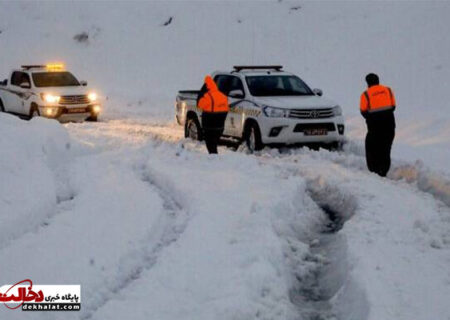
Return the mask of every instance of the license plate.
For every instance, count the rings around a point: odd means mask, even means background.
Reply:
[[[86,108],[70,108],[69,110],[68,108],[68,113],[84,113],[86,112]]]
[[[327,135],[327,129],[308,129],[304,130],[304,135],[310,136]]]

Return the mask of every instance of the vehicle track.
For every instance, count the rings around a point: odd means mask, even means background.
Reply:
[[[152,190],[157,192],[163,202],[164,213],[159,217],[158,222],[153,225],[149,233],[149,237],[144,246],[146,248],[145,253],[134,267],[127,271],[125,276],[108,288],[108,292],[102,294],[101,301],[84,309],[81,319],[85,320],[91,319],[95,316],[95,312],[101,308],[123,290],[130,286],[134,282],[139,280],[143,272],[152,268],[157,263],[158,258],[162,251],[176,241],[186,228],[189,219],[189,215],[182,203],[172,195],[173,191],[169,189],[167,185],[161,182],[161,178],[153,173],[152,169],[145,165],[135,165],[134,172],[140,180],[147,183]]]
[[[309,239],[310,252],[302,261],[304,267],[305,261],[308,267],[304,270],[296,270],[295,262],[299,257],[292,257],[292,271],[296,280],[293,284],[291,294],[291,301],[297,306],[302,319],[313,320],[337,319],[342,320],[357,320],[366,319],[368,315],[368,306],[363,287],[352,289],[358,293],[351,302],[353,311],[357,309],[356,313],[349,315],[340,306],[340,302],[346,299],[339,293],[355,285],[348,272],[348,263],[346,253],[346,239],[340,233],[341,228],[353,215],[357,209],[357,202],[355,197],[350,196],[346,190],[330,186],[321,175],[312,173],[302,163],[306,157],[309,162],[316,160],[336,166],[336,170],[342,170],[350,172],[361,171],[361,179],[380,179],[365,171],[365,159],[360,155],[350,152],[342,153],[319,151],[294,150],[286,154],[280,154],[275,149],[273,153],[264,151],[257,155],[261,164],[270,166],[281,171],[287,171],[287,175],[297,175],[307,180],[307,192],[327,218],[321,229],[316,230],[315,237]],[[91,313],[82,319],[90,319],[97,310],[121,290],[125,288],[138,279],[145,269],[149,269],[156,263],[159,253],[177,239],[183,231],[185,226],[177,227],[177,232],[172,231],[169,222],[160,238],[160,242],[153,246],[144,263],[133,272],[106,297],[105,301],[95,308],[91,308]],[[149,170],[144,166],[135,168],[142,180],[158,189],[169,217],[179,214],[183,209],[180,201],[170,196],[170,190],[165,183],[161,185],[162,179]],[[397,176],[390,174],[389,178],[394,181],[385,180],[382,184],[394,185],[395,180],[403,179],[409,175],[409,170],[414,172],[416,167],[402,167],[394,163],[392,169],[393,173],[407,170]],[[411,191],[431,194],[448,205],[445,201],[445,197],[433,194],[434,190],[426,189],[417,182],[417,188],[408,187]],[[175,146],[180,144],[180,140],[172,139],[167,140],[164,136],[150,134],[150,139],[163,143],[167,142]],[[200,146],[194,142],[186,142],[182,142],[183,148],[198,152]],[[395,183],[396,187],[406,187],[404,182]],[[411,184],[419,181],[415,178],[405,181]]]
[[[393,159],[391,169],[387,178],[393,181],[403,181],[413,186],[418,190],[424,193],[430,194],[450,208],[450,177],[446,177],[441,174],[423,166],[421,163],[410,163]],[[307,155],[315,157],[322,160],[327,160],[332,163],[337,164],[349,169],[354,169],[362,171],[367,171],[365,156],[363,147],[354,142],[348,142],[344,147],[344,152],[335,152],[324,150],[317,151],[308,149],[284,148],[276,150],[264,150],[258,153],[259,156],[266,156],[278,153],[277,157],[285,160],[289,160],[299,161],[302,156]],[[139,127],[146,127],[138,132],[145,132],[152,140],[163,141],[174,144],[180,143],[182,136],[176,126],[171,124],[167,125],[147,125],[139,124]],[[193,141],[187,140],[183,142],[183,146],[192,150],[198,151],[199,145]],[[240,147],[236,148],[234,146],[231,150],[239,152],[246,152],[245,148]],[[124,126],[123,130],[130,132],[134,131]]]
[[[345,224],[355,213],[357,209],[357,201],[353,196],[333,186],[328,185],[321,179],[307,181],[307,193],[325,218],[322,225],[309,236],[306,240],[309,246],[309,253],[301,259],[304,261],[298,262],[298,257],[293,258],[292,268],[296,281],[291,289],[290,295],[291,301],[297,307],[302,319],[311,320],[326,320],[355,319],[362,320],[367,318],[368,314],[367,306],[364,294],[359,296],[360,301],[353,301],[355,309],[360,311],[356,318],[349,317],[335,304],[339,302],[339,293],[343,287],[351,283],[346,248],[346,238],[339,233]]]

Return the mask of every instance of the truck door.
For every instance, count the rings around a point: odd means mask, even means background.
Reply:
[[[24,72],[16,71],[12,73],[11,78],[10,85],[6,93],[7,98],[6,99],[7,110],[16,113],[24,114],[28,114],[25,109],[29,109],[27,108],[30,107],[25,105],[26,100],[29,98],[31,83],[29,75]],[[20,84],[28,84],[27,88],[22,88]]]
[[[246,97],[243,95],[229,95],[233,92],[236,93],[239,89],[243,94],[244,90],[242,82],[240,78],[236,76],[226,75],[217,75],[214,79],[220,91],[225,94],[228,98],[228,102],[230,106],[230,111],[228,114],[225,124],[225,129],[224,134],[230,136],[236,137],[240,137],[240,123],[242,119],[242,108],[238,105],[240,105],[240,101]]]
[[[9,84],[3,89],[2,99],[3,97],[3,103],[6,111],[11,112],[16,112],[17,109],[15,105],[16,101],[15,92],[15,85],[12,85],[19,82],[19,72],[13,72],[9,80]]]

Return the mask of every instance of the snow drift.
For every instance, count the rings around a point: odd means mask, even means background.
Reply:
[[[18,236],[45,223],[46,219],[55,214],[57,203],[70,196],[66,186],[59,184],[58,178],[61,173],[61,167],[65,166],[69,160],[68,154],[71,146],[68,133],[60,124],[53,121],[42,119],[36,119],[30,122],[25,122],[9,115],[0,114],[0,149],[2,153],[0,160],[0,170],[1,174],[0,185],[0,247],[4,247]]]

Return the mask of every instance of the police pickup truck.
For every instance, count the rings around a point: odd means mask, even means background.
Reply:
[[[7,112],[23,117],[30,118],[40,116],[56,119],[62,122],[87,120],[96,121],[101,111],[101,107],[97,100],[97,94],[87,88],[87,82],[83,81],[78,81],[76,77],[69,72],[65,70],[63,64],[34,65],[25,65],[18,69],[12,71],[9,78],[0,83],[0,111]]]
[[[283,71],[281,66],[235,66],[232,72],[214,72],[212,76],[221,92],[227,95],[230,108],[225,125],[224,136],[238,139],[245,142],[250,151],[260,150],[266,145],[313,144],[324,144],[339,148],[344,140],[344,121],[341,107],[332,101],[324,98],[320,89],[312,89],[296,75]],[[199,91],[179,91],[176,100],[176,121],[185,128],[185,136],[202,141],[201,110],[197,108],[196,102]]]

